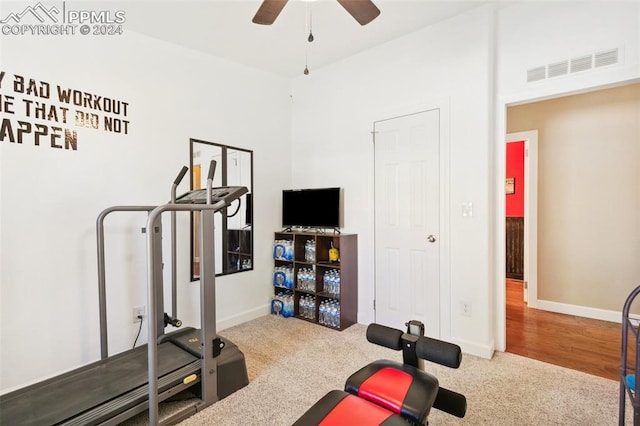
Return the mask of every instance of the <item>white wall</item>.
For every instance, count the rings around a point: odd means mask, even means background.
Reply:
[[[497,71],[495,157],[495,194],[503,192],[506,122],[506,106],[628,83],[640,80],[640,2],[615,2],[601,1],[597,2],[532,2],[516,3],[499,10],[497,21]],[[620,48],[620,64],[613,65],[532,83],[526,83],[526,70],[531,68],[613,48]],[[495,295],[496,348],[503,351],[506,347],[505,334],[504,247],[504,196],[498,196],[495,200],[494,216],[496,221],[495,242],[496,264]],[[625,301],[620,300],[620,309]]]
[[[450,288],[443,288],[449,304],[440,308],[444,316],[441,337],[459,342],[467,352],[489,357],[493,350],[490,305],[490,246],[489,229],[490,221],[488,197],[491,170],[489,166],[490,80],[492,33],[492,10],[481,8],[369,50],[340,62],[295,79],[293,83],[293,182],[295,187],[313,187],[340,186],[344,188],[344,231],[359,234],[359,322],[368,323],[374,320],[373,304],[374,292],[373,175],[373,146],[371,133],[374,121],[421,110],[430,106],[442,106],[448,113],[446,120],[451,126],[442,130],[450,152],[450,180],[443,182],[450,199],[445,208],[451,215],[443,218],[441,236],[450,232],[449,250],[443,254],[450,259],[450,270],[442,270],[443,276],[450,280]],[[461,317],[458,308],[460,297],[473,302],[473,318]],[[463,218],[461,212],[462,202],[473,202],[475,216]]]
[[[124,204],[161,204],[169,199],[170,185],[182,166],[189,165],[189,137],[254,149],[255,230],[255,270],[222,278],[217,281],[217,313],[219,329],[266,314],[271,289],[268,283],[272,266],[268,250],[274,229],[281,225],[278,210],[281,189],[290,185],[290,114],[289,82],[282,78],[124,31],[124,36],[27,36],[2,38],[2,71],[6,71],[5,83],[16,74],[129,102],[129,135],[112,135],[103,130],[78,129],[78,151],[67,151],[41,145],[1,142],[1,237],[2,267],[0,271],[2,391],[84,364],[99,357],[99,340],[95,232],[95,221],[99,212],[108,206]],[[145,225],[145,214],[111,216],[106,223],[110,353],[130,348],[138,328],[131,320],[133,306],[146,305],[146,275],[145,240],[139,229]],[[185,214],[179,221],[179,315],[187,325],[199,326],[198,283],[189,283],[189,222]],[[170,261],[165,259],[165,288],[169,284]],[[166,216],[164,248],[168,249],[169,220]],[[188,191],[188,179],[183,180],[178,192]],[[1,94],[10,95],[11,85],[3,84]],[[15,112],[15,119],[24,114],[21,107]],[[146,341],[146,326],[141,341]]]

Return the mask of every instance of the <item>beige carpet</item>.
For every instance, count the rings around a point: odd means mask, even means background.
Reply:
[[[182,422],[181,425],[290,425],[330,389],[342,389],[347,377],[366,364],[377,359],[402,360],[401,353],[368,343],[365,338],[366,325],[356,325],[339,332],[296,319],[266,316],[226,330],[220,333],[236,343],[245,354],[250,384],[232,395]],[[466,395],[468,406],[467,415],[463,420],[435,410],[428,416],[431,425],[617,425],[619,383],[507,353],[496,353],[491,361],[464,354],[461,368],[454,370],[426,362],[426,370],[438,377],[441,385]],[[145,423],[144,418],[138,418],[137,423]]]

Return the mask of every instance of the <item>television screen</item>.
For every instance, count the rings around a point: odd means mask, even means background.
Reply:
[[[340,188],[322,188],[319,189],[283,190],[282,207],[282,223],[284,227],[306,227],[329,228],[340,228],[341,224],[340,215]]]

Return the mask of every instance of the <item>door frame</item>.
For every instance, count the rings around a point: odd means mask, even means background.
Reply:
[[[524,260],[524,267],[523,280],[526,284],[524,291],[524,299],[528,306],[533,308],[537,307],[537,225],[538,219],[537,215],[538,209],[538,130],[528,131],[506,134],[505,139],[505,152],[506,150],[506,144],[512,142],[524,141]]]
[[[440,258],[440,298],[439,302],[440,314],[440,340],[453,341],[451,322],[452,313],[451,302],[452,298],[450,261],[450,214],[451,210],[450,201],[450,99],[448,98],[433,99],[433,101],[403,106],[384,111],[371,120],[371,139],[373,144],[375,137],[375,123],[399,117],[432,110],[439,109],[440,113],[440,136],[439,147],[440,157],[439,161],[440,171],[440,198],[439,202],[440,222],[439,226]],[[370,229],[373,236],[373,247],[372,258],[373,262],[372,289],[373,302],[376,297],[375,266],[376,251],[375,242],[375,211],[372,215],[372,220]],[[373,180],[375,175],[375,165],[373,155],[374,148],[372,143],[371,172]],[[372,184],[370,197],[372,208],[375,204],[375,189]],[[375,323],[376,312],[374,308],[371,315]]]

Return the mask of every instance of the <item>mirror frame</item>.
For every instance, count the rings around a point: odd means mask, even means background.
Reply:
[[[215,273],[216,277],[238,273],[253,270],[254,258],[254,234],[253,229],[254,217],[253,213],[255,209],[254,206],[253,188],[254,184],[253,175],[253,151],[248,149],[231,146],[202,140],[193,138],[190,138],[189,152],[190,160],[190,189],[194,191],[194,144],[201,144],[216,147],[221,150],[221,162],[216,167],[216,175],[220,174],[221,178],[221,186],[230,186],[239,185],[239,183],[228,183],[228,155],[229,151],[236,151],[249,154],[250,179],[249,190],[248,194],[240,198],[246,201],[247,197],[251,195],[250,223],[245,225],[244,229],[248,227],[250,236],[249,241],[249,258],[251,263],[249,267],[234,268],[231,270],[230,265],[229,254],[233,254],[229,251],[229,234],[227,208],[221,210],[217,213],[222,215],[222,224],[221,235],[223,236],[221,246],[223,263],[221,272]],[[196,268],[195,255],[195,246],[196,242],[194,237],[195,217],[197,213],[194,212],[190,218],[190,277],[191,281],[197,281],[201,278],[197,274],[200,268]],[[233,211],[235,203],[234,201],[229,207]],[[227,252],[227,256],[223,255]]]

